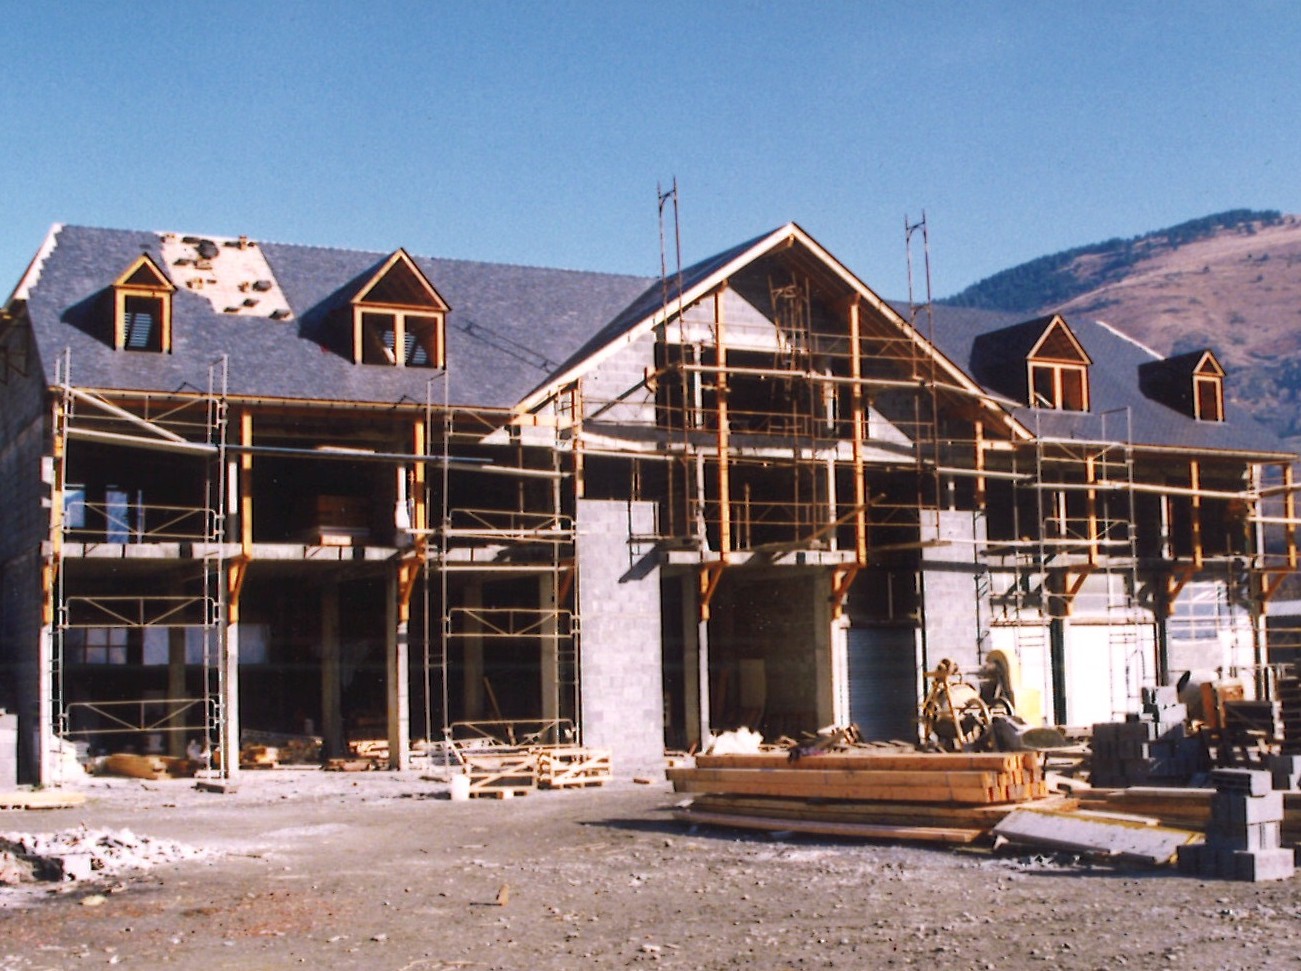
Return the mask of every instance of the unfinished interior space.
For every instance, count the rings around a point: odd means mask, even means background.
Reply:
[[[1259,674],[1271,663],[1265,620],[1271,599],[1297,563],[1292,455],[1235,408],[1213,351],[1163,359],[1095,320],[1028,320],[882,299],[799,227],[791,223],[689,267],[650,278],[549,270],[172,234],[55,226],[5,307],[0,468],[15,497],[2,512],[4,702],[19,713],[26,777],[56,783],[66,747],[232,753],[259,735],[298,740],[305,759],[328,759],[362,740],[384,745],[388,764],[406,768],[467,725],[510,724],[612,750],[620,772],[647,769],[723,730],[747,725],[772,739],[854,722],[868,739],[915,739],[926,674],[943,658],[974,670],[996,649],[1020,666],[1019,715],[1036,724],[1091,724],[1137,710],[1142,690],[1203,668]]]

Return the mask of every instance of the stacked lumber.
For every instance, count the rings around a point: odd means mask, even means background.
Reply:
[[[963,844],[979,839],[1016,806],[1033,802],[1067,810],[1075,804],[1070,800],[1049,798],[1038,753],[901,753],[860,748],[803,757],[793,762],[787,754],[699,755],[693,768],[670,768],[666,772],[676,791],[702,793],[674,814],[684,822],[859,838]]]
[[[240,767],[246,769],[274,769],[279,763],[279,749],[275,746],[251,743],[246,743],[241,746],[239,760]]]
[[[670,768],[666,772],[676,791],[866,801],[985,805],[1025,801],[1049,795],[1038,753],[895,753],[858,749],[811,756],[792,761],[784,754],[699,755],[693,768]]]

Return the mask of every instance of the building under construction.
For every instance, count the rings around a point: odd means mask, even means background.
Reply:
[[[1032,723],[1087,724],[1138,710],[1140,690],[1191,671],[1262,672],[1269,661],[1264,622],[1270,598],[1297,563],[1291,454],[1233,404],[1212,351],[1162,358],[1101,323],[1052,316],[1025,322],[977,312],[885,302],[798,226],[789,224],[687,268],[639,278],[295,246],[232,238],[55,226],[7,303],[0,329],[0,472],[8,490],[0,533],[3,703],[19,713],[25,777],[57,783],[67,741],[95,750],[204,744],[231,753],[256,733],[320,737],[325,757],[362,738],[386,738],[390,764],[403,768],[469,722],[527,722],[614,753],[617,771],[648,769],[711,733],[746,725],[772,738],[854,721],[868,738],[915,738],[926,673],[943,657],[975,670],[995,648],[1020,661],[1019,715]]]

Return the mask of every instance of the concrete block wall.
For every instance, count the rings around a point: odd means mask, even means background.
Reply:
[[[648,535],[654,533],[654,504],[606,500],[579,500],[577,507],[578,600],[580,615],[580,683],[583,742],[589,746],[613,749],[614,773],[624,776],[662,771],[664,745],[660,589],[660,569],[649,544],[630,544],[630,534]]]
[[[989,604],[978,605],[976,578],[984,566],[975,560],[975,552],[984,537],[971,513],[962,511],[943,511],[939,513],[938,529],[934,517],[923,510],[920,534],[921,541],[936,539],[952,542],[923,550],[924,570],[925,626],[927,663],[933,667],[942,657],[954,660],[963,671],[974,671],[980,666],[977,639],[981,614],[988,616]]]
[[[5,483],[5,494],[0,506],[0,706],[18,715],[19,749],[19,775],[22,781],[35,781],[37,768],[37,741],[40,731],[40,659],[42,592],[41,588],[42,544],[49,536],[48,475],[43,470],[48,452],[45,388],[34,360],[26,378],[11,371],[0,388],[0,482]]]
[[[609,424],[648,427],[655,423],[655,394],[644,386],[638,387],[655,365],[654,351],[655,335],[649,332],[618,351],[598,364],[583,380],[584,420],[598,420],[602,426]],[[636,388],[630,395],[626,393]]]

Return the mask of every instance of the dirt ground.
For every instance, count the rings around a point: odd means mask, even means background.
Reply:
[[[511,800],[452,802],[442,785],[395,773],[334,774],[286,770],[245,774],[236,794],[205,794],[186,781],[87,780],[87,805],[73,810],[0,813],[0,831],[48,832],[86,825],[181,841],[207,855],[103,880],[29,891],[0,889],[0,971],[99,966],[253,971],[302,967],[406,971],[652,967],[690,969],[934,968],[939,969],[1262,969],[1301,968],[1301,879],[1258,885],[1190,879],[1165,870],[1118,869],[1066,860],[698,829],[693,832],[666,812],[680,799],[666,786],[617,781],[604,789],[539,793]]]

